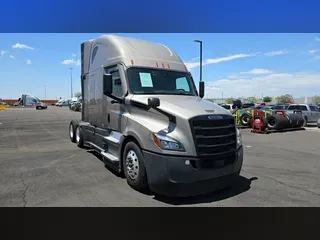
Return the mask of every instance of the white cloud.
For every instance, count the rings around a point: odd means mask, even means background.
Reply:
[[[73,57],[76,57],[76,54],[72,54]]]
[[[216,58],[212,59],[206,59],[203,61],[203,65],[214,64],[222,62],[231,61],[233,60],[245,58],[259,56],[263,53],[259,52],[256,52],[258,53],[244,54],[237,54],[225,57]],[[281,50],[277,51],[273,51],[265,53],[262,55],[270,57],[280,55],[286,54],[290,53],[286,50]],[[185,62],[185,64],[189,70],[193,68],[198,67],[200,66],[200,62],[193,62],[196,58],[188,62]]]
[[[16,58],[12,55],[8,56],[12,59],[14,59]]]
[[[317,38],[316,36],[315,41],[320,41],[320,38],[318,36]]]
[[[210,64],[214,64],[222,62],[230,61],[232,60],[244,58],[256,56],[258,54],[235,54],[230,56],[217,58],[211,59],[205,59],[203,62],[203,66],[206,65]],[[198,67],[200,66],[200,62],[187,62],[185,64],[189,70],[193,68]]]
[[[309,50],[309,53],[312,54],[313,54],[319,51],[320,50],[314,49],[313,50]]]
[[[247,72],[242,72],[239,74],[246,75],[261,75],[270,74],[274,72],[272,71],[267,69],[263,69],[255,68],[257,69],[253,69]]]
[[[280,55],[288,54],[289,52],[286,50],[280,50],[278,51],[273,51],[265,53],[264,55],[270,57]]]
[[[274,72],[268,69],[263,69],[257,68],[246,72],[241,72],[238,74],[234,74],[228,75],[228,78],[231,79],[244,78],[252,77],[252,75],[264,75],[274,73]]]
[[[27,60],[26,63],[26,64],[30,65],[32,63],[31,60]]]
[[[68,65],[74,64],[75,65],[79,65],[77,66],[81,65],[81,63],[79,59],[75,60],[76,59],[66,59],[62,61],[61,64]]]
[[[4,51],[0,50],[0,56],[1,56],[7,53],[9,51]]]
[[[238,97],[245,96],[243,97],[255,96],[259,97],[262,95],[277,96],[288,93],[298,97],[308,94],[313,95],[317,94],[320,90],[320,74],[300,73],[274,73],[265,76],[253,77],[249,78],[227,79],[222,79],[215,81],[206,82],[206,97],[211,98],[220,98],[222,91],[225,97]]]
[[[34,50],[34,48],[24,44],[17,43],[14,45],[12,45],[12,48],[19,49],[25,49]]]

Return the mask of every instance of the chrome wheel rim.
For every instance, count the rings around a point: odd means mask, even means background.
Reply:
[[[71,124],[70,123],[69,132],[71,139],[73,138],[73,125]]]
[[[76,129],[76,140],[78,144],[80,141],[80,129],[78,126]]]
[[[125,163],[126,165],[126,170],[130,178],[134,180],[135,179],[138,177],[139,169],[139,163],[137,154],[132,150],[130,150],[127,154]]]

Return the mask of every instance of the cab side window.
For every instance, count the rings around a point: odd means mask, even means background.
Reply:
[[[305,105],[301,105],[299,110],[303,111],[307,111],[308,110],[306,106]]]
[[[309,106],[311,111],[314,111],[319,112],[319,109],[315,106]]]
[[[96,56],[98,50],[98,46],[97,46],[93,49],[91,59],[91,65],[93,63]]]
[[[117,97],[122,97],[123,95],[123,91],[122,87],[121,80],[120,76],[119,71],[117,71],[110,73],[112,74],[113,84],[113,95]]]
[[[123,96],[123,90],[121,80],[120,74],[116,67],[111,67],[113,68],[107,68],[106,67],[105,72],[110,74],[112,75],[113,87],[113,91],[112,95],[119,98]]]
[[[297,105],[292,105],[290,106],[289,106],[287,110],[298,110]]]

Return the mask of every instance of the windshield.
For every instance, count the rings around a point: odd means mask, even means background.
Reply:
[[[164,70],[136,68],[128,68],[127,73],[128,79],[131,91],[134,94],[157,94],[180,95],[184,95],[197,96],[197,92],[193,82],[189,74],[187,73],[171,71]]]

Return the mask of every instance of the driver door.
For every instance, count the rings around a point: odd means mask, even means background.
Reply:
[[[109,129],[114,131],[121,132],[122,116],[122,115],[124,111],[124,105],[119,103],[115,103],[113,99],[109,97],[106,97],[106,106],[103,111],[107,111],[105,115],[108,128]],[[111,67],[105,68],[105,73],[111,74],[112,75],[113,87],[113,91],[112,95],[119,98],[122,98],[124,94],[123,86],[119,68],[118,66],[115,66]]]

